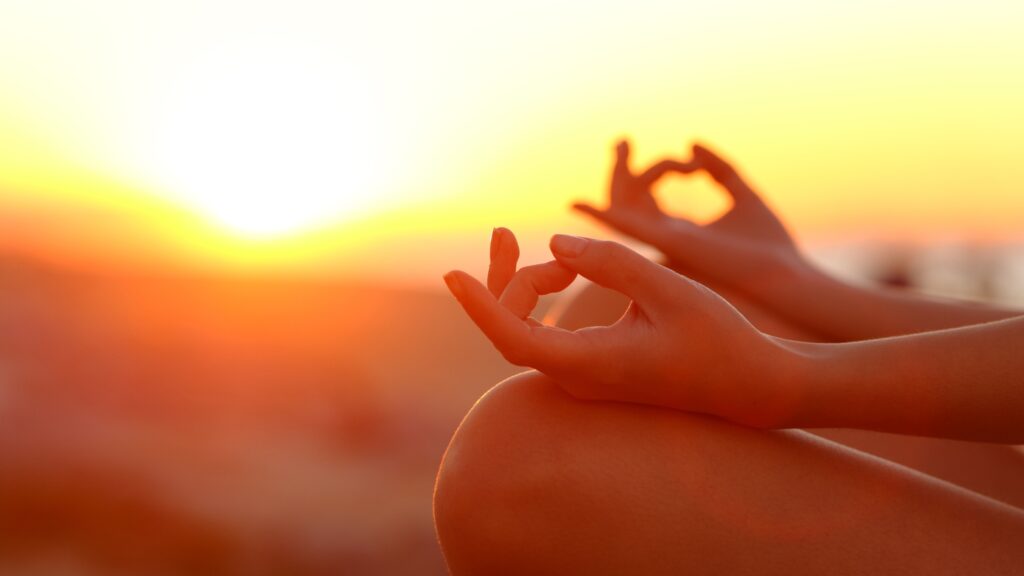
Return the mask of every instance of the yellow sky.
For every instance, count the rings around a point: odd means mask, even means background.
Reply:
[[[537,256],[553,231],[596,233],[594,228],[566,211],[570,200],[601,196],[613,139],[630,134],[640,163],[681,149],[696,137],[734,158],[805,241],[819,243],[856,238],[896,237],[920,242],[952,237],[984,241],[1017,240],[1024,215],[1024,155],[1017,144],[1024,135],[1024,4],[1009,1],[824,3],[807,1],[633,2],[318,2],[71,0],[7,0],[0,4],[0,227],[0,249],[32,244],[35,250],[96,262],[169,262],[184,266],[264,266],[325,273],[363,271],[385,277],[427,277],[450,267],[482,265],[491,226],[503,224],[521,232],[527,253]],[[676,180],[663,190],[677,208],[707,211],[715,200],[706,182]]]

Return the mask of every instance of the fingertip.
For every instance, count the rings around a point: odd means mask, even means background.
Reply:
[[[518,241],[514,233],[508,228],[500,227],[501,233],[502,246],[509,251],[512,261],[513,268],[518,261],[519,255],[519,248]]]
[[[490,257],[493,261],[500,256],[503,251],[508,251],[515,255],[516,261],[518,258],[518,244],[514,234],[511,230],[505,227],[495,227],[492,231],[490,246]]]
[[[549,245],[553,255],[569,258],[574,258],[580,256],[588,246],[591,240],[587,238],[577,236],[561,234],[552,235]]]
[[[464,289],[458,270],[453,270],[444,274],[443,277],[445,283],[449,290],[455,298],[461,300],[464,294]]]
[[[492,229],[492,233],[490,241],[490,257],[492,261],[496,258],[501,244],[502,228],[496,227]]]
[[[695,143],[693,146],[693,152],[694,158],[708,168],[721,166],[722,167],[731,167],[731,164],[707,147],[699,143]]]
[[[585,214],[601,221],[606,221],[608,218],[609,210],[599,208],[593,205],[581,204],[575,209]]]

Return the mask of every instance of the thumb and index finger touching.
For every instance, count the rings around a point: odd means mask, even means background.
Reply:
[[[491,239],[490,252],[490,263],[487,276],[487,286],[492,295],[506,308],[519,318],[530,321],[529,315],[536,306],[540,296],[562,291],[568,287],[577,275],[555,261],[527,266],[517,270],[517,264],[520,253],[518,243],[513,233],[505,227],[494,228]]]
[[[673,283],[675,273],[619,243],[559,234],[552,237],[549,247],[556,260],[515,270],[520,250],[512,232],[504,228],[497,228],[492,236],[490,267],[488,273],[488,287],[492,295],[519,317],[524,318],[529,314],[538,296],[565,290],[578,274],[598,284],[617,291],[642,304],[651,305],[658,303],[670,289],[665,285]]]
[[[555,261],[525,267],[517,271],[516,267],[520,252],[514,234],[506,228],[496,228],[492,234],[487,286],[492,295],[519,318],[526,318],[536,303],[538,296],[564,290],[580,274],[599,284],[620,292],[636,300],[651,302],[657,286],[666,281],[664,274],[668,270],[620,244],[567,235],[555,235],[549,244]]]
[[[516,364],[540,368],[573,366],[593,355],[585,335],[530,322],[527,317],[540,295],[564,290],[578,274],[598,284],[620,292],[634,300],[643,309],[652,310],[668,303],[679,289],[677,276],[673,272],[618,243],[564,235],[555,235],[550,244],[555,261],[524,268],[513,274],[501,291],[500,297],[473,277],[461,271],[452,271],[445,275],[445,280],[453,294],[472,320],[507,359]],[[506,277],[508,263],[506,259],[491,267],[502,268],[496,273],[489,273],[489,277]]]
[[[671,173],[688,174],[703,170],[728,192],[737,202],[753,192],[731,164],[702,144],[696,143],[691,146],[691,159],[687,161],[668,159],[657,162],[641,174],[638,178],[644,189],[648,189],[664,176]]]
[[[674,173],[689,174],[702,170],[709,174],[730,196],[736,202],[741,202],[757,195],[731,164],[700,143],[692,145],[690,160],[665,159],[656,163],[638,175],[633,175],[628,167],[630,150],[628,142],[623,139],[616,147],[616,159],[612,174],[611,199],[613,203],[626,199],[630,193],[650,193],[650,188],[666,175]],[[580,202],[573,205],[574,209],[610,224],[616,225],[606,210],[602,210],[589,204]]]
[[[551,239],[550,248],[556,260],[516,270],[520,249],[513,234],[505,228],[497,228],[492,236],[491,259],[486,286],[464,272],[452,271],[445,275],[445,280],[453,294],[473,321],[510,362],[544,369],[543,365],[569,365],[587,357],[585,340],[580,334],[541,325],[528,318],[540,295],[561,291],[579,274],[598,284],[626,295],[643,308],[652,309],[670,302],[679,289],[677,274],[618,243],[558,234]],[[703,168],[738,201],[753,193],[730,164],[699,144],[693,147],[693,159],[688,162],[665,160],[653,166],[639,176],[634,176],[629,169],[629,145],[624,141],[617,146],[613,180],[613,194],[627,194],[636,190],[634,179],[652,182],[671,172],[689,173]],[[605,212],[588,205],[576,205],[576,209],[607,221]]]
[[[597,284],[624,294],[643,307],[658,307],[671,300],[676,289],[677,274],[619,243],[559,234],[552,237],[550,247],[552,253],[560,264]]]
[[[573,335],[566,331],[546,326],[529,317],[537,303],[539,296],[564,290],[575,278],[577,274],[554,260],[516,270],[519,253],[518,244],[513,233],[506,228],[496,228],[492,234],[489,267],[486,286],[465,272],[456,270],[445,274],[444,279],[450,290],[470,318],[504,356],[514,364],[538,367],[551,362],[552,358],[560,362],[566,361],[575,342],[568,338]]]

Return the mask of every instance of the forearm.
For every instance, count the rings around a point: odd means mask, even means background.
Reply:
[[[781,427],[826,427],[855,428],[908,434],[1005,443],[1024,443],[1024,319],[1012,319],[954,329],[866,341],[831,344],[810,343],[775,339],[786,359],[778,371],[777,389],[788,407]]]
[[[832,341],[853,341],[941,330],[994,321],[1020,316],[1023,312],[980,303],[932,297],[909,291],[882,287],[860,286],[840,280],[809,266],[790,266],[778,275],[777,279],[758,290],[756,296],[765,306],[784,318]]]

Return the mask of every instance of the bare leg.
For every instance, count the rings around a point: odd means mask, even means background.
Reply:
[[[910,467],[1020,508],[1024,509],[1024,452],[1013,447],[927,438],[912,437],[857,430],[820,429],[810,431],[820,436]],[[559,314],[552,320],[562,326],[574,329],[582,326],[611,324],[620,317],[629,301],[619,293],[592,284],[587,286],[571,301],[562,306]],[[802,340],[815,340],[816,336],[790,324],[738,294],[712,286],[763,331],[781,337]]]
[[[1024,510],[1024,452],[1019,447],[899,435],[852,429],[817,429],[808,431],[830,440],[904,465]]]
[[[800,431],[762,432],[676,411],[616,403],[583,402],[573,399],[542,374],[524,373],[499,385],[480,400],[457,431],[442,465],[435,495],[435,515],[440,539],[453,574],[799,574],[925,573],[930,574],[1009,574],[1024,566],[1024,513],[971,492]]]

